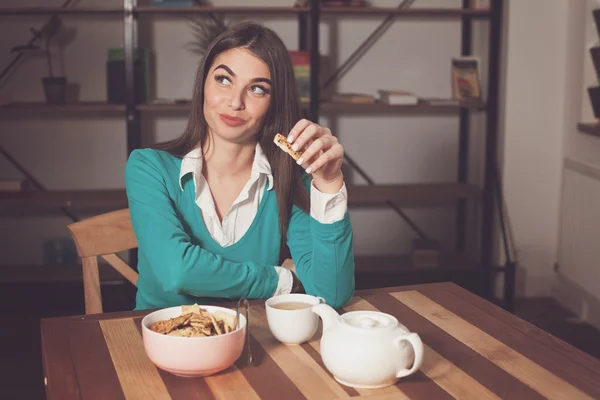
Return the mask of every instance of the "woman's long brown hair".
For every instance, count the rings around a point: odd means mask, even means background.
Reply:
[[[286,240],[292,205],[295,205],[304,211],[309,213],[309,196],[301,178],[301,170],[290,156],[278,148],[273,141],[276,132],[287,135],[302,115],[293,67],[286,47],[275,32],[257,23],[251,22],[243,22],[231,28],[216,38],[209,47],[197,70],[189,119],[184,133],[176,139],[154,145],[152,148],[166,151],[175,156],[182,157],[200,145],[203,149],[207,136],[208,127],[203,113],[204,87],[208,72],[216,57],[221,53],[234,48],[243,48],[253,53],[267,64],[271,74],[271,98],[270,105],[264,120],[264,124],[258,135],[259,142],[271,166],[279,214],[279,225],[282,238],[281,259],[286,258],[289,254],[286,245]]]

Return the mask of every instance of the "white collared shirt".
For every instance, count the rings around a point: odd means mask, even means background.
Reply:
[[[221,222],[219,219],[211,192],[207,182],[202,174],[203,156],[200,148],[194,149],[184,156],[181,165],[179,180],[181,190],[184,190],[181,182],[182,178],[189,173],[193,173],[196,195],[196,201],[207,229],[213,239],[223,247],[229,246],[237,242],[245,233],[250,226],[257,213],[265,188],[272,191],[273,185],[273,179],[271,167],[260,145],[257,142],[250,178]],[[310,215],[321,223],[327,224],[339,221],[343,218],[347,210],[347,193],[345,183],[338,193],[330,194],[322,193],[312,185],[310,192],[311,200]],[[274,295],[291,293],[293,279],[290,271],[280,266],[275,266],[279,278],[277,288]]]

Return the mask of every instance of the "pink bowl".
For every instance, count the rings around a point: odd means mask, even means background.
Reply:
[[[179,376],[190,377],[208,376],[229,368],[241,355],[245,342],[246,319],[240,312],[240,327],[235,331],[225,334],[207,337],[179,337],[160,334],[149,329],[153,323],[181,315],[181,307],[177,306],[160,310],[150,313],[142,319],[142,333],[144,346],[149,359],[159,368]],[[221,307],[200,305],[200,307],[209,312],[219,311],[235,316],[235,311]]]

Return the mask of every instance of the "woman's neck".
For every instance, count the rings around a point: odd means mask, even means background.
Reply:
[[[241,143],[233,143],[217,139],[211,135],[210,139],[206,142],[203,151],[204,164],[203,173],[206,179],[213,178],[220,180],[249,174],[251,170],[254,159],[256,144],[255,142]]]

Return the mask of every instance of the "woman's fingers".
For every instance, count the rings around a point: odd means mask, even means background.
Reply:
[[[288,142],[293,143],[300,133],[308,126],[312,124],[313,123],[309,120],[305,119],[301,119],[301,120],[297,122],[288,134],[287,137]]]
[[[316,172],[320,170],[324,166],[331,162],[337,161],[342,159],[343,155],[343,149],[342,144],[336,143],[326,151],[322,152],[314,162],[306,169],[306,173],[311,174]]]
[[[320,155],[321,151],[327,149],[327,137],[322,137],[313,141],[303,153],[301,158],[298,159],[297,163],[305,168],[307,166],[315,160]]]
[[[316,140],[321,134],[322,136],[321,127],[315,124],[310,124],[301,131],[297,136],[293,144],[292,149],[296,151],[305,151],[308,146],[308,142]]]
[[[305,168],[308,173],[314,172],[330,161],[343,157],[343,148],[336,138],[330,134],[317,139],[311,144],[298,161],[298,164]]]
[[[292,145],[292,150],[303,152],[302,157],[296,162],[304,168],[305,168],[307,173],[313,173],[318,170],[331,161],[341,160],[343,156],[343,148],[336,137],[332,135],[330,130],[308,120],[304,119],[297,122],[288,135],[287,139]]]

